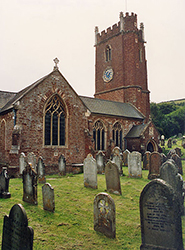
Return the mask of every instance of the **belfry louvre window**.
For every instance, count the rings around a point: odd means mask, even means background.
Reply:
[[[112,131],[112,138],[115,144],[115,146],[118,146],[121,150],[122,148],[122,131],[121,124],[117,122],[117,123],[114,124]]]
[[[100,121],[98,121],[94,124],[93,129],[93,137],[95,144],[95,150],[104,150],[105,148],[105,131],[103,123]]]
[[[60,146],[64,146],[65,144],[65,123],[66,113],[64,107],[64,105],[61,99],[58,95],[54,95],[48,102],[45,109],[45,131],[44,135],[45,145],[51,145]]]
[[[112,58],[112,52],[110,46],[107,46],[105,52],[106,57],[106,61],[110,61]]]

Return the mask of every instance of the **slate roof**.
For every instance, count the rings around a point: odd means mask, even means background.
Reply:
[[[3,91],[0,90],[0,109],[11,99],[17,94],[15,92]]]
[[[126,138],[139,138],[142,134],[148,125],[148,122],[147,124],[135,125],[133,125],[133,126],[130,130],[126,136]]]
[[[130,103],[126,103],[111,101],[96,98],[80,96],[80,98],[89,111],[94,114],[107,115],[112,116],[116,116],[130,118],[140,119],[144,119],[145,118],[144,115],[131,104]]]

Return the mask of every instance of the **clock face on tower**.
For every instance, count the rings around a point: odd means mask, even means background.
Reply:
[[[108,82],[112,80],[113,78],[113,69],[111,68],[107,68],[103,73],[103,78],[104,82]]]

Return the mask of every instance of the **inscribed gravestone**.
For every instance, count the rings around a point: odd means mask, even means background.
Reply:
[[[96,161],[91,154],[88,154],[84,161],[83,172],[84,170],[84,186],[86,187],[90,187],[96,189],[97,189],[97,168]]]
[[[42,186],[43,203],[43,206],[44,210],[48,210],[49,211],[54,212],[55,208],[54,194],[54,190],[50,184],[48,183],[46,183],[45,185],[44,183],[44,186]]]
[[[129,177],[133,177],[140,178],[142,177],[142,172],[141,157],[141,153],[135,151],[131,152],[128,156],[128,167]]]
[[[171,157],[171,159],[173,159],[176,164],[178,169],[178,173],[181,173],[179,174],[183,175],[182,164],[181,159],[177,154],[173,154]]]
[[[59,158],[58,163],[59,167],[59,171],[60,175],[65,175],[66,173],[66,161],[64,156],[62,154]]]
[[[99,151],[98,152],[96,156],[97,171],[98,174],[102,174],[104,172],[105,164],[105,155],[101,150]]]
[[[36,169],[36,156],[33,152],[29,152],[27,155],[27,162],[32,165],[30,166],[35,169]]]
[[[21,176],[22,174],[22,173],[26,166],[26,157],[24,153],[23,152],[20,154],[19,161],[19,172]]]
[[[45,170],[45,166],[43,160],[43,158],[41,157],[39,157],[37,165],[37,172],[38,178],[38,182],[43,184],[46,183]]]
[[[174,190],[179,200],[180,210],[180,214],[183,215],[184,213],[184,205],[183,188],[183,183],[182,176],[179,174],[178,173],[176,166],[172,163],[174,162],[169,160],[162,164],[160,171],[160,178],[167,182]]]
[[[181,217],[179,211],[178,200],[172,187],[164,181],[159,179],[155,179],[150,182],[146,185],[141,193],[140,200],[140,209],[141,231],[142,243],[140,249],[149,250],[159,249],[168,250],[183,250],[182,230]]]
[[[6,250],[10,249],[15,250],[32,250],[33,248],[33,236],[34,232],[32,228],[28,225],[28,221],[27,216],[25,210],[21,204],[17,204],[12,207],[10,211],[9,216],[5,215],[4,218],[3,232],[2,241],[2,250]]]
[[[150,160],[149,169],[148,179],[154,179],[159,177],[160,173],[160,168],[162,164],[162,162],[161,155],[157,152],[152,152],[150,156]]]
[[[115,238],[116,236],[116,231],[115,212],[115,206],[114,201],[111,197],[111,196],[105,193],[100,193],[95,197],[94,202],[94,230],[102,233],[108,237],[111,238]]]
[[[145,170],[149,170],[150,156],[151,152],[150,151],[146,151],[144,154],[143,159],[143,169]]]
[[[130,153],[130,152],[127,148],[123,153],[123,161],[125,166],[128,166],[128,156]]]
[[[11,194],[9,192],[9,177],[7,173],[7,169],[8,168],[4,167],[3,166],[2,171],[0,175],[0,198],[10,198],[11,196]]]
[[[120,194],[121,196],[121,191],[120,178],[118,166],[114,163],[110,161],[106,164],[105,169],[105,174],[106,184],[107,192],[108,192],[116,194]]]
[[[24,171],[23,172],[22,179],[23,177],[23,201],[37,205],[37,175],[36,171],[32,168],[30,164],[27,164],[27,165]]]

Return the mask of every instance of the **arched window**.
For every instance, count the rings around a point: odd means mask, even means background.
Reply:
[[[93,129],[93,138],[95,142],[95,150],[105,150],[105,131],[103,123],[100,121],[98,121],[94,124]]]
[[[54,95],[48,102],[45,109],[44,118],[44,125],[45,131],[44,135],[45,145],[51,145],[60,146],[64,146],[65,144],[65,122],[66,114],[63,102],[62,101],[58,95]]]
[[[116,122],[113,127],[112,132],[112,138],[115,144],[115,146],[118,146],[121,150],[122,148],[122,131],[121,124],[118,122]]]
[[[105,52],[106,57],[106,61],[110,61],[112,58],[112,54],[111,47],[109,46],[107,46]]]

